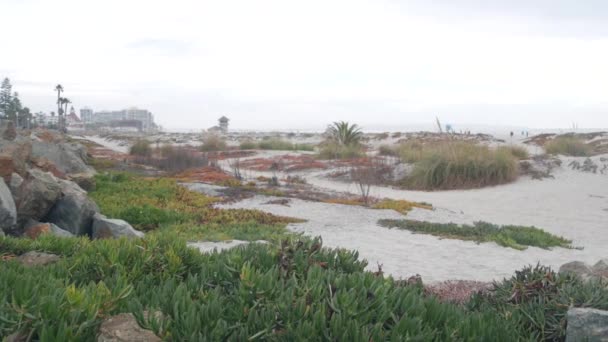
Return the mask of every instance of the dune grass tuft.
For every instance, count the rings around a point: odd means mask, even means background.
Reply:
[[[519,250],[524,250],[531,246],[546,249],[553,247],[572,248],[572,241],[549,233],[541,229],[534,227],[516,226],[512,225],[500,226],[484,222],[477,222],[472,225],[460,225],[452,223],[444,224],[410,220],[393,220],[388,219],[378,221],[381,226],[389,228],[397,228],[411,231],[417,233],[429,234],[435,236],[452,239],[456,239],[468,241],[474,241],[479,243],[486,242],[494,242],[501,246],[513,248]]]
[[[310,144],[296,144],[289,141],[277,138],[272,138],[268,139],[265,139],[257,143],[253,141],[245,141],[240,144],[240,150],[250,150],[254,149],[267,150],[290,151],[314,151],[314,146]]]
[[[414,163],[414,168],[411,174],[403,180],[402,184],[410,188],[428,190],[474,188],[507,183],[513,181],[517,178],[519,171],[518,161],[511,151],[506,149],[492,149],[486,146],[462,142],[454,142],[427,146],[412,144],[405,145],[399,148],[399,154],[404,162]]]
[[[569,156],[588,156],[591,154],[592,150],[591,146],[587,145],[583,140],[575,137],[561,136],[549,141],[545,144],[545,148],[548,154],[559,154]]]

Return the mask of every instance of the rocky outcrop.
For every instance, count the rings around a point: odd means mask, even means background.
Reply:
[[[53,223],[75,235],[90,235],[93,222],[93,216],[99,212],[99,208],[92,200],[88,198],[87,193],[74,182],[65,180],[59,180],[61,187],[62,198],[58,199],[42,221]]]
[[[91,191],[95,190],[96,186],[95,175],[94,173],[88,173],[84,172],[86,173],[80,173],[72,174],[68,176],[69,179],[77,184],[83,189],[86,191]]]
[[[586,341],[590,342],[599,341],[608,341],[608,311],[604,311],[590,308],[573,308],[568,310],[567,317],[567,325],[566,342],[579,342]]]
[[[81,173],[95,173],[94,169],[86,164],[87,156],[85,147],[79,144],[62,142],[52,144],[34,141],[32,144],[32,157],[36,159],[42,159],[44,164],[52,163],[57,170],[67,175]]]
[[[136,230],[128,223],[126,221],[118,219],[109,219],[103,215],[99,214],[95,214],[93,218],[92,238],[96,239],[117,238],[123,237],[134,238],[140,238],[144,236],[144,233]]]
[[[38,266],[42,266],[54,263],[60,260],[60,257],[54,254],[45,253],[43,252],[32,251],[24,254],[16,258],[17,261],[28,267]]]
[[[0,177],[0,230],[5,231],[10,231],[14,229],[17,223],[17,213],[15,203],[9,188],[6,185],[3,179]]]
[[[47,215],[61,195],[61,187],[58,181],[52,174],[36,169],[31,169],[23,183],[17,191],[16,202],[18,217],[18,226],[22,227],[29,219],[40,220]]]
[[[97,342],[151,342],[160,341],[162,340],[150,330],[147,330],[140,327],[132,313],[124,313],[110,317],[103,321],[100,327],[99,333],[97,338]]]

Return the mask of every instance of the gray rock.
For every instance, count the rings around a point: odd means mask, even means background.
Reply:
[[[162,341],[159,337],[155,335],[152,331],[141,328],[134,316],[130,313],[124,313],[118,315],[109,317],[102,322],[97,339],[97,342],[151,342]]]
[[[100,211],[95,202],[88,198],[87,193],[74,182],[65,180],[59,180],[63,196],[57,201],[43,220],[57,225],[75,235],[90,235],[92,227],[94,214]]]
[[[592,267],[592,271],[595,273],[600,273],[604,274],[604,273],[608,274],[608,259],[603,259],[598,262]]]
[[[571,308],[567,314],[567,325],[566,342],[572,342],[587,341],[591,342],[598,341],[608,341],[608,311],[604,311],[590,308]]]
[[[35,169],[28,170],[28,175],[18,190],[18,195],[16,199],[16,203],[18,216],[18,226],[22,227],[29,219],[40,220],[47,215],[55,203],[61,196],[61,186],[58,180],[50,173]]]
[[[140,238],[144,236],[144,233],[136,230],[128,223],[126,221],[118,219],[109,219],[103,215],[97,213],[93,217],[92,238],[96,239],[113,238],[119,238],[123,236],[130,238]]]
[[[584,279],[587,279],[592,272],[591,268],[583,262],[578,261],[574,261],[562,265],[559,270],[559,273],[565,274],[566,273],[572,273]]]
[[[29,219],[24,228],[24,234],[29,237],[32,237],[32,234],[37,234],[34,232],[39,231],[42,233],[49,233],[59,237],[75,237],[72,233],[63,229],[52,223],[43,223]]]
[[[17,191],[23,182],[23,178],[18,174],[13,172],[11,175],[10,181],[9,182],[9,186],[10,190],[13,195],[13,197],[16,197],[18,192]]]
[[[74,143],[59,143],[51,144],[43,142],[33,141],[32,144],[32,156],[35,158],[46,158],[51,162],[62,172],[66,174],[83,173],[95,173],[94,169],[87,165],[86,160],[87,158],[86,149],[83,145]]]
[[[24,265],[29,267],[36,266],[42,266],[54,263],[60,260],[60,257],[54,254],[44,253],[45,252],[30,251],[16,258],[16,260]]]
[[[8,231],[13,230],[17,222],[17,215],[16,206],[13,198],[11,193],[9,189],[6,185],[3,179],[0,176],[0,230],[6,230]]]

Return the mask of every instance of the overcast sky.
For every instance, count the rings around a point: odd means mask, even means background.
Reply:
[[[334,120],[348,120],[370,127],[396,128],[432,122],[436,116],[459,127],[472,124],[540,127],[570,127],[574,121],[581,127],[608,127],[608,0],[420,0],[416,1],[378,0],[275,0],[158,1],[148,0],[0,0],[0,77],[10,77],[25,104],[35,111],[52,111],[55,105],[54,85],[60,82],[77,109],[88,106],[96,110],[137,106],[151,110],[160,124],[167,128],[201,129],[214,125],[218,116],[227,115],[235,129],[319,129]]]

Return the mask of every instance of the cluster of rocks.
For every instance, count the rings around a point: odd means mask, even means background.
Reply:
[[[566,341],[608,341],[608,311],[599,310],[591,308],[569,308],[567,315],[567,320],[568,324]],[[559,273],[566,274],[568,273],[576,275],[585,281],[601,281],[605,284],[608,284],[608,259],[603,259],[592,266],[580,261],[575,261],[564,264],[559,268]]]
[[[87,192],[95,188],[94,178],[95,170],[88,165],[86,148],[80,144],[67,142],[61,134],[45,130],[26,132],[16,132],[11,124],[2,124],[0,128],[0,235],[6,234],[36,238],[42,234],[52,234],[64,237],[85,235],[94,238],[103,238],[124,236],[133,237],[142,237],[143,233],[136,231],[126,221],[110,219],[100,214],[98,206],[88,197]]]
[[[562,265],[559,269],[559,273],[563,274],[568,273],[574,274],[581,278],[582,280],[587,281],[597,281],[601,280],[607,284],[608,284],[608,259],[603,259],[598,262],[592,266],[580,261],[573,261]]]

